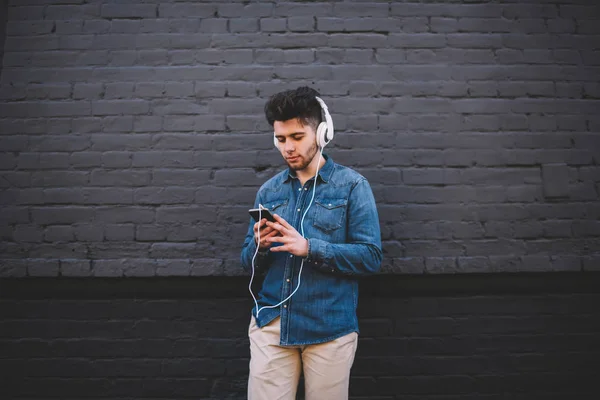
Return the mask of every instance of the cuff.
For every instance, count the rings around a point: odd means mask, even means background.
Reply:
[[[309,265],[325,272],[335,272],[335,270],[328,265],[327,258],[327,248],[328,242],[318,239],[310,238],[312,239],[308,239],[308,254],[305,260]]]

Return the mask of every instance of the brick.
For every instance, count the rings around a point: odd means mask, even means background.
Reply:
[[[283,50],[275,50],[269,49],[263,50],[257,49],[255,53],[255,58],[256,62],[261,63],[280,63],[284,61],[284,54]]]
[[[236,82],[232,82],[227,84],[227,96],[234,97],[255,97],[257,93],[256,85],[254,83]]]
[[[272,15],[273,5],[271,4],[250,3],[242,6],[234,4],[223,4],[218,6],[218,10],[217,12],[219,16],[228,17],[238,17],[242,16],[255,17],[267,17]]]
[[[346,30],[345,23],[344,24],[345,19],[339,18],[319,17],[321,18],[316,18],[316,30],[320,31],[329,32],[342,32]]]
[[[158,152],[137,152],[133,154],[132,163],[132,167],[161,167],[188,168],[193,166],[193,155],[191,152],[173,151],[166,151]]]
[[[79,188],[66,188],[59,187],[55,188],[48,188],[43,190],[42,199],[43,197],[43,203],[34,202],[34,204],[63,204],[67,205],[72,204],[81,204],[85,203],[85,196]]]
[[[116,151],[108,151],[101,154],[102,166],[109,168],[124,168],[128,167],[132,165],[132,152]]]
[[[44,6],[34,6],[26,5],[28,6],[12,7],[7,8],[8,20],[12,21],[15,20],[44,20]]]
[[[600,255],[593,255],[589,256],[585,256],[583,259],[583,270],[586,271],[598,271],[600,268]]]
[[[61,259],[60,262],[60,275],[66,277],[87,277],[91,276],[91,261],[87,260],[67,259]]]
[[[101,10],[101,16],[104,18],[153,18],[157,16],[157,6],[150,4],[135,4],[121,5],[103,4]]]
[[[299,16],[331,16],[335,15],[333,7],[333,4],[314,4],[291,2],[282,2],[275,5],[272,11],[272,15],[277,17],[282,16],[286,17],[290,15]]]
[[[227,33],[227,19],[223,18],[201,18],[200,23],[199,30],[203,32],[212,33]],[[261,26],[261,31],[266,30]]]
[[[71,94],[71,85],[59,84],[50,85],[40,84],[34,84],[30,85],[26,88],[26,95],[28,98],[43,99],[68,99]]]
[[[188,51],[182,50],[173,50],[168,53],[168,62],[172,65],[191,65],[194,61],[194,54]]]
[[[208,18],[214,16],[217,9],[216,5],[210,4],[192,4],[176,3],[172,4],[167,3],[158,5],[158,15],[162,18],[187,18],[191,17],[200,18]]]
[[[150,183],[151,176],[149,171],[137,171],[133,170],[117,171],[93,170],[91,174],[90,179],[90,184],[94,186],[133,186],[133,187],[146,185]]]
[[[177,185],[186,186],[190,185],[196,187],[207,183],[211,174],[209,170],[169,170],[159,169],[154,171],[152,178],[153,184],[160,185]]]
[[[180,132],[193,131],[197,132],[208,131],[221,131],[225,129],[225,121],[222,115],[202,115],[200,116],[165,116],[163,122],[163,128],[169,132]]]
[[[104,91],[103,85],[98,83],[75,83],[73,89],[73,93],[72,95],[74,99],[96,99],[101,97]]]
[[[283,58],[285,63],[302,63],[300,64],[308,63],[312,63],[314,60],[314,52],[311,50],[285,50],[283,53]]]
[[[171,134],[169,133],[165,133],[156,138],[153,148],[156,149],[181,150],[193,150],[211,148],[214,139],[212,137],[205,135],[175,133]]]
[[[457,32],[458,28],[459,20],[455,18],[431,17],[430,26],[432,32],[437,33],[444,33]]]
[[[168,58],[168,52],[165,50],[139,50],[137,54],[136,64],[147,66],[151,66],[152,65],[157,66],[166,65]]]
[[[81,33],[90,34],[105,34],[110,32],[111,28],[111,22],[107,20],[84,20],[81,30]]]
[[[149,188],[140,188],[135,190],[133,197],[135,204],[191,204],[194,200],[196,189],[192,188],[171,187],[165,188],[155,188],[151,187]]]
[[[370,3],[354,4],[343,4],[334,4],[333,11],[335,16],[346,17],[384,17],[388,16],[389,8],[387,4],[374,4]]]
[[[406,54],[403,50],[395,49],[377,49],[375,53],[375,58],[379,63],[388,64],[392,64],[401,63],[406,60]]]
[[[104,228],[104,236],[106,240],[111,241],[130,241],[134,240],[134,225],[130,224],[107,224]]]
[[[164,83],[150,82],[139,82],[135,84],[135,94],[141,97],[147,97],[151,98],[156,97],[162,97],[165,93],[165,88]]]
[[[33,222],[44,225],[49,224],[64,224],[77,223],[89,221],[94,218],[95,212],[92,208],[86,207],[36,207],[31,209],[31,218]]]
[[[507,20],[502,20],[494,18],[461,18],[457,20],[457,29],[462,32],[481,32],[485,33],[496,32],[510,32],[513,28],[513,24]],[[543,19],[539,21],[543,23]],[[530,27],[530,24],[526,25]]]
[[[568,171],[565,164],[557,164],[553,165],[543,165],[542,168],[544,195],[548,197],[563,197],[569,195],[569,184]]]
[[[42,242],[43,234],[43,230],[40,226],[34,225],[19,225],[15,228],[13,236],[15,241],[22,242]]]
[[[142,114],[146,114],[149,110],[149,103],[141,100],[122,100],[104,101],[101,100],[92,102],[92,111],[93,115],[116,115],[131,114],[135,115]]]
[[[229,21],[229,31],[233,33],[236,32],[258,32],[258,18],[231,18]]]
[[[67,225],[56,225],[52,226],[48,226],[44,231],[44,241],[51,242],[69,242],[74,241],[75,238],[71,227]]]
[[[138,241],[162,241],[166,240],[166,230],[163,226],[151,225],[145,225],[137,224],[136,227],[135,239]]]
[[[27,267],[27,275],[30,277],[54,277],[58,276],[59,266],[59,260],[44,260],[42,259],[38,260],[32,259],[34,260],[29,260]]]
[[[86,185],[89,181],[90,177],[88,172],[82,171],[36,171],[32,176],[31,182],[33,186],[48,187],[80,186]]]
[[[259,21],[259,28],[261,32],[285,32],[287,29],[287,20],[284,18],[261,18]]]
[[[169,206],[167,207],[161,207],[157,210],[156,219],[157,223],[175,223],[179,222],[192,223],[198,222],[205,223],[215,222],[216,218],[214,212],[210,212],[210,207],[204,207],[200,208],[194,207],[187,207]]]
[[[443,48],[446,44],[445,36],[441,35],[422,33],[424,34],[393,34],[389,35],[389,45],[400,48]]]
[[[155,210],[149,207],[126,206],[114,207],[100,207],[96,208],[96,219],[105,223],[145,223],[154,222]]]
[[[111,22],[111,33],[114,34],[137,33],[141,31],[141,27],[144,20],[128,19],[113,19],[109,22]]]
[[[151,143],[151,136],[143,134],[129,135],[131,134],[112,134],[104,133],[100,135],[92,135],[91,138],[92,146],[88,149],[95,151],[112,151],[135,150],[149,148]]]
[[[557,17],[557,8],[550,5],[524,4],[512,4],[504,6],[502,13],[503,17],[510,19],[515,18],[538,17]]]
[[[344,34],[333,34],[329,35],[328,46],[332,47],[349,48],[372,48],[385,47],[389,40],[391,45],[398,46],[398,40],[393,40],[381,34],[372,34],[362,33],[349,36]]]
[[[310,32],[315,30],[315,17],[308,17],[300,16],[298,17],[287,17],[287,26],[289,30],[293,32]]]

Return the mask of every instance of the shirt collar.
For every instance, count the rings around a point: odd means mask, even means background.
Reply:
[[[322,182],[327,183],[329,180],[334,169],[334,163],[331,157],[324,153],[323,152],[323,157],[326,161],[322,168],[319,169],[318,176]],[[289,168],[288,169],[288,173],[284,182],[288,182],[291,179],[296,179],[297,175],[295,171]]]

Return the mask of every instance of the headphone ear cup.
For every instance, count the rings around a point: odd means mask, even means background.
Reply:
[[[327,143],[326,137],[327,133],[327,125],[325,122],[321,122],[318,126],[316,134],[316,139],[317,143],[320,148],[324,148]]]

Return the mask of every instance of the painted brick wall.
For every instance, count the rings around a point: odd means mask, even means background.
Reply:
[[[248,219],[246,212],[259,185],[283,166],[261,112],[265,100],[276,91],[307,84],[319,89],[333,114],[338,134],[327,152],[335,159],[368,176],[378,201],[385,249],[384,272],[398,275],[369,278],[361,282],[359,350],[352,374],[351,398],[364,400],[597,399],[599,343],[600,219],[600,7],[587,0],[465,2],[405,1],[192,1],[0,0],[0,43],[4,43],[0,81],[0,277],[0,397],[15,399],[244,399],[248,362],[247,326],[250,304],[246,277],[239,277],[238,254]]]
[[[385,250],[384,271],[392,273],[428,273],[598,270],[600,258],[599,160],[600,156],[600,6],[584,0],[470,2],[296,1],[149,1],[17,0],[8,2],[0,98],[0,276],[198,276],[239,274],[238,252],[249,219],[246,213],[259,185],[282,167],[282,159],[274,148],[261,108],[270,94],[307,83],[318,89],[329,105],[338,133],[328,152],[336,161],[353,167],[370,179],[378,202]]]

